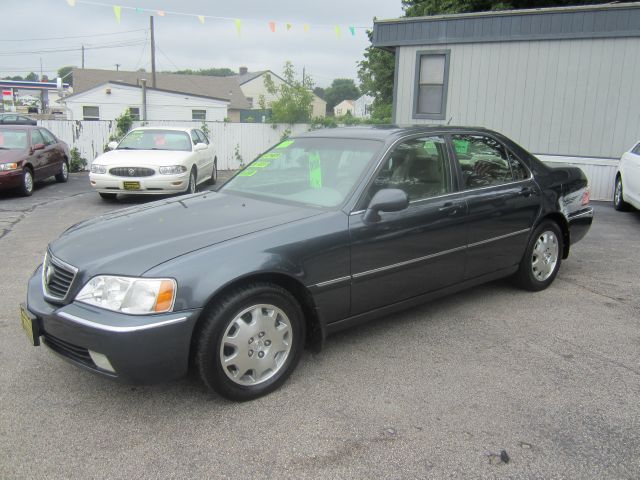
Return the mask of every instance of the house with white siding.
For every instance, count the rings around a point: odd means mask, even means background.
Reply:
[[[354,101],[354,105],[353,116],[357,118],[370,118],[372,106],[374,101],[374,97],[364,94]]]
[[[333,107],[334,116],[339,117],[343,116],[348,114],[353,116],[354,112],[354,100],[344,100],[339,103]]]
[[[374,22],[373,46],[395,52],[393,119],[397,124],[443,124],[487,127],[501,132],[544,160],[568,162],[579,165],[590,178],[593,199],[611,198],[615,168],[620,155],[640,139],[640,3],[612,3],[575,7],[502,11],[383,20]]]
[[[84,91],[67,97],[65,101],[68,120],[114,120],[121,115],[128,109],[135,120],[142,120],[155,121],[161,120],[180,121],[223,121],[227,116],[229,100],[160,89],[147,88],[143,91],[142,87],[118,82],[106,82]],[[144,114],[144,97],[146,97],[146,118]]]

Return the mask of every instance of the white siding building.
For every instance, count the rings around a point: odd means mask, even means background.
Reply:
[[[353,116],[354,114],[354,100],[344,100],[333,107],[334,116],[339,117],[349,114]]]
[[[397,124],[443,124],[487,127],[503,133],[546,161],[567,161],[578,164],[591,176],[593,198],[610,198],[617,158],[640,138],[640,4],[625,3],[576,7],[508,11],[412,18],[375,22],[372,45],[396,52],[393,117]]]
[[[143,119],[142,88],[132,85],[115,82],[108,82],[68,97],[65,101],[69,120],[114,120],[129,108],[135,119]],[[146,88],[147,113],[146,120],[195,121],[223,121],[227,116],[228,100],[158,89]]]
[[[359,118],[368,118],[370,117],[372,105],[373,105],[374,97],[365,94],[356,99],[354,103],[354,109],[353,113],[354,117]]]

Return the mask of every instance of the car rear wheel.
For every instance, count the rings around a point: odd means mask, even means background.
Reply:
[[[68,167],[67,161],[63,161],[61,167],[60,172],[57,174],[55,176],[56,181],[60,183],[64,183],[68,181],[69,172]]]
[[[99,192],[99,194],[102,199],[111,201],[116,199],[117,198],[117,194],[113,193],[109,193]]]
[[[22,184],[20,188],[20,191],[23,196],[31,196],[33,192],[34,188],[34,184],[33,173],[29,168],[25,168],[23,171]]]
[[[623,186],[620,174],[616,178],[614,190],[614,198],[613,200],[614,208],[619,211],[624,211],[628,210],[629,206],[624,200],[623,191]]]
[[[538,226],[531,237],[525,253],[515,277],[519,286],[527,290],[534,291],[539,291],[545,289],[552,283],[556,276],[561,265],[563,246],[562,233],[556,223],[552,221],[545,221]]]
[[[293,371],[301,356],[305,335],[305,325],[302,311],[297,301],[287,290],[271,283],[256,283],[237,289],[215,303],[215,307],[207,312],[195,339],[196,351],[196,363],[203,382],[211,389],[228,399],[242,401],[251,400],[267,394],[280,387]]]
[[[212,174],[210,180],[210,184],[212,185],[216,184],[217,180],[217,157],[214,161],[213,169]]]

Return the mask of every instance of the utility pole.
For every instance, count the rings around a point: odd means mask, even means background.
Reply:
[[[142,121],[146,121],[147,119],[147,108],[146,87],[146,79],[140,79],[142,96]]]
[[[150,34],[151,54],[151,58],[152,80],[152,87],[156,89],[156,75],[155,54],[155,50],[154,27],[154,17],[150,15]]]
[[[81,49],[82,53],[81,64],[83,70],[85,67],[85,48],[83,44]]]
[[[116,66],[116,70],[119,71],[119,66],[122,64],[116,63],[115,66]]]
[[[42,63],[42,59],[40,56],[40,81],[44,80],[43,79],[43,70]]]
[[[306,67],[303,66],[302,80],[302,84],[304,87],[305,83],[306,75],[305,76],[306,71]]]

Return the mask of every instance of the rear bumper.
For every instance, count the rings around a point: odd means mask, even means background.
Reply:
[[[67,361],[92,372],[124,383],[139,384],[155,383],[170,380],[184,376],[188,370],[191,335],[200,310],[183,311],[157,315],[129,315],[112,312],[80,303],[73,303],[63,306],[51,304],[44,299],[41,286],[41,272],[39,268],[29,282],[26,307],[37,325],[37,330],[44,344]],[[91,352],[106,356],[114,371],[103,368],[94,363]]]
[[[187,191],[189,182],[189,172],[177,175],[155,175],[148,177],[118,177],[108,174],[90,174],[90,182],[92,187],[99,193],[118,193],[141,194],[165,194],[178,193]],[[125,182],[135,182],[139,183],[140,188],[133,190],[125,188]]]
[[[19,188],[22,184],[22,170],[16,170],[12,171],[4,171],[0,172],[0,189],[10,189]]]
[[[594,211],[592,207],[587,207],[569,215],[567,219],[569,227],[571,245],[574,244],[581,240],[587,233],[591,226],[594,216]]]

